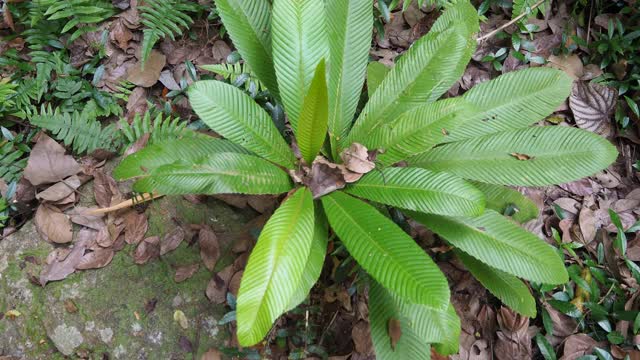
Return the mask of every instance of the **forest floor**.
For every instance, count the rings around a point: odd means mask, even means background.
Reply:
[[[367,294],[355,277],[354,264],[329,251],[319,283],[305,302],[277,321],[264,344],[251,348],[240,348],[235,337],[235,297],[248,255],[260,231],[280,199],[268,196],[164,197],[101,216],[85,216],[85,209],[116,205],[131,197],[130,184],[113,181],[111,171],[121,158],[100,150],[84,155],[64,140],[13,114],[2,120],[3,144],[22,161],[16,181],[0,181],[3,196],[11,192],[12,203],[0,242],[0,359],[155,359],[284,358],[374,359],[368,321]],[[469,360],[554,359],[640,359],[640,236],[640,192],[638,167],[640,78],[640,3],[633,1],[553,1],[543,11],[504,27],[512,18],[511,1],[474,1],[485,17],[478,38],[502,29],[480,43],[467,70],[446,96],[458,96],[474,86],[507,72],[531,66],[550,66],[563,70],[576,80],[571,98],[540,124],[579,127],[604,136],[617,146],[620,156],[609,169],[576,182],[551,187],[518,189],[539,205],[539,217],[523,226],[563,251],[571,282],[559,287],[530,284],[539,310],[536,318],[525,318],[504,307],[463,268],[434,234],[411,222],[411,235],[434,257],[452,285],[452,301],[462,321],[459,354],[445,357],[432,352],[433,359]],[[64,77],[53,78],[49,101],[26,100],[29,105],[57,103],[82,113],[72,102],[88,103],[106,96],[100,118],[105,125],[118,115],[129,122],[153,109],[186,121],[192,129],[206,131],[190,109],[183,89],[197,79],[214,77],[200,65],[227,63],[237,57],[216,16],[207,15],[214,6],[205,0],[194,24],[183,36],[159,41],[143,70],[140,65],[143,30],[136,0],[112,0],[117,12],[71,42],[67,33],[59,39],[64,48],[52,73],[69,66],[83,71],[67,71],[79,85],[61,83]],[[434,6],[411,6],[405,11],[378,9],[370,59],[390,66],[416,40],[426,34],[440,13]],[[15,73],[35,74],[6,59],[33,60],[20,20],[26,13],[18,1],[2,11],[14,13],[10,22],[5,14],[0,52],[3,80]],[[145,146],[149,136],[136,136],[123,147],[125,155]],[[23,79],[16,91],[23,91],[28,81]]]

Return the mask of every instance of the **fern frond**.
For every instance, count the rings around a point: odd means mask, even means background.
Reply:
[[[64,113],[57,109],[53,110],[50,105],[49,107],[42,106],[40,113],[30,118],[30,123],[50,131],[56,138],[72,148],[75,153],[90,153],[97,149],[104,149],[110,151],[115,151],[118,143],[120,134],[114,124],[103,127],[100,122],[96,119],[96,112],[95,105],[91,106],[90,102],[82,112]]]
[[[115,12],[111,1],[99,0],[61,0],[56,2],[49,6],[44,14],[48,20],[69,19],[61,30],[62,34],[67,32],[74,28],[77,28],[70,36],[69,41],[71,42],[86,33],[94,31],[98,28],[92,24],[97,24],[113,16]]]
[[[29,158],[23,156],[26,152],[22,149],[16,147],[15,142],[5,141],[0,147],[0,179],[1,179],[8,183],[19,180],[22,172]]]
[[[173,41],[178,36],[182,34],[184,28],[188,28],[193,22],[191,17],[186,13],[198,11],[198,6],[194,3],[184,0],[146,0],[144,5],[138,7],[141,14],[141,23],[147,27],[143,31],[144,35],[142,45],[142,63],[146,62],[150,54],[153,47],[157,41],[165,37],[170,37]]]
[[[149,144],[167,140],[171,140],[194,135],[194,132],[186,128],[188,123],[179,118],[163,117],[162,113],[158,114],[152,121],[151,111],[147,111],[143,116],[136,114],[130,125],[123,117],[118,121],[124,138],[125,148],[134,143],[147,133],[150,134]]]
[[[260,81],[255,73],[251,69],[248,64],[238,62],[233,64],[217,64],[205,65],[199,66],[203,69],[214,73],[221,76],[226,80],[236,86],[240,86],[244,85],[244,88],[249,91],[253,89],[260,91],[266,90],[266,86]]]

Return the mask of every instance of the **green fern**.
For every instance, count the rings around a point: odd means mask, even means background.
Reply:
[[[178,139],[184,137],[192,136],[194,132],[186,128],[187,122],[181,121],[180,118],[163,117],[162,113],[158,113],[152,121],[152,117],[151,111],[147,111],[143,116],[136,114],[131,124],[130,124],[123,118],[120,119],[119,123],[124,139],[125,147],[134,143],[147,133],[150,134],[149,142],[150,144],[161,141]]]
[[[147,0],[144,5],[138,7],[141,13],[141,21],[146,27],[143,32],[144,35],[142,45],[142,63],[146,62],[150,54],[153,47],[157,41],[167,36],[174,40],[177,36],[182,35],[183,28],[187,28],[194,22],[187,13],[197,11],[199,6],[186,0]]]
[[[60,32],[65,33],[74,28],[76,29],[70,36],[69,41],[71,42],[84,34],[97,30],[97,24],[109,18],[115,14],[111,1],[98,0],[61,0],[55,2],[49,6],[44,14],[48,20],[69,19]]]
[[[0,141],[0,179],[4,180],[7,184],[19,180],[28,160],[27,155],[31,149],[26,145],[36,133],[35,131],[28,133],[20,133],[14,137],[11,133],[3,129],[3,134],[4,138]]]
[[[235,85],[240,86],[244,85],[244,88],[249,91],[253,90],[262,91],[266,90],[266,86],[258,79],[256,74],[251,69],[248,64],[238,62],[233,64],[217,64],[205,65],[199,66],[205,70],[210,71],[221,76],[226,80]]]
[[[90,153],[98,149],[113,151],[117,149],[120,138],[117,129],[113,124],[103,127],[100,122],[96,119],[96,109],[94,104],[89,102],[82,112],[64,113],[58,109],[52,110],[51,106],[48,107],[42,106],[40,113],[30,118],[31,124],[48,130],[59,140],[64,142],[66,146],[71,146],[76,154]]]
[[[15,102],[13,99],[14,95],[15,97],[17,84],[9,82],[9,79],[2,79],[0,82],[0,114],[4,114],[11,110],[15,106]]]

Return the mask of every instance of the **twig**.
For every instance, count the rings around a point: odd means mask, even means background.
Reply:
[[[517,22],[524,17],[528,15],[527,11],[522,13],[515,18],[496,29],[489,33],[483,36],[478,38],[477,41],[479,43],[488,39],[494,36],[501,31]],[[541,5],[548,0],[540,0],[532,6],[531,7],[530,9],[533,10],[540,6]]]
[[[92,210],[86,212],[87,215],[99,215],[131,207],[137,204],[155,199],[164,196],[163,194],[152,193],[146,193],[141,195],[140,195],[128,200],[122,202],[118,204],[105,208],[96,209]]]

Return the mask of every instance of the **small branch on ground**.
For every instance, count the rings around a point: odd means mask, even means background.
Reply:
[[[479,43],[488,39],[494,36],[501,31],[514,24],[520,20],[524,17],[528,15],[527,11],[522,13],[515,18],[496,29],[489,33],[478,38],[477,37],[477,42]],[[531,10],[534,10],[548,0],[540,0],[532,6],[531,5]]]
[[[130,199],[109,207],[91,210],[86,213],[89,215],[99,215],[131,207],[143,202],[149,201],[160,197],[165,196],[163,194],[151,193],[146,193],[134,197]]]

